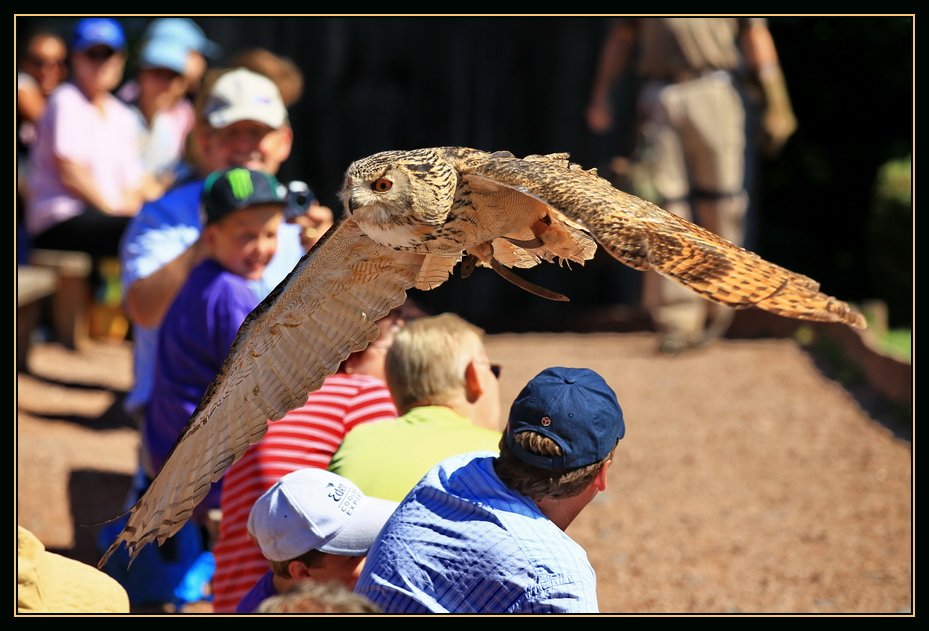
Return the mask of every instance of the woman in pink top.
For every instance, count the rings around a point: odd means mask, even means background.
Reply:
[[[72,44],[70,81],[59,86],[50,96],[46,110],[39,122],[37,140],[31,155],[30,188],[32,192],[27,215],[28,232],[35,247],[86,251],[96,256],[117,256],[120,237],[130,218],[142,204],[142,172],[135,118],[131,111],[111,94],[122,79],[125,62],[126,41],[119,23],[109,18],[87,18],[78,23]]]

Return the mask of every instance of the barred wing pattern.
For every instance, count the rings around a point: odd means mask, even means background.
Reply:
[[[652,269],[678,282],[709,300],[736,309],[756,307],[782,316],[816,321],[839,322],[858,328],[865,328],[865,319],[845,303],[820,292],[818,282],[776,265],[708,231],[646,201],[618,190],[591,171],[540,157],[531,160],[497,156],[492,159],[475,161],[465,172],[472,181],[482,178],[495,184],[508,186],[537,198],[586,228],[612,256],[638,270]]]
[[[121,543],[125,542],[131,559],[149,542],[161,543],[181,528],[215,481],[252,445],[265,435],[268,419],[275,420],[306,402],[308,393],[319,388],[349,354],[364,348],[378,336],[376,321],[405,300],[407,288],[431,289],[444,281],[459,259],[395,251],[372,242],[349,217],[331,231],[301,261],[277,289],[264,300],[243,323],[220,371],[179,437],[159,474],[131,511],[127,525],[100,561],[101,568]]]

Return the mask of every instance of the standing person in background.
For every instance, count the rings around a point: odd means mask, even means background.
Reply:
[[[737,75],[745,61],[765,94],[763,122],[764,146],[769,153],[778,151],[796,126],[773,41],[763,18],[710,18],[631,18],[614,20],[603,47],[587,114],[588,126],[596,133],[603,133],[612,126],[611,88],[635,58],[637,73],[644,82],[639,98],[640,138],[636,152],[647,176],[649,190],[636,191],[667,210],[696,223],[738,245],[743,244],[748,197],[745,188],[746,129],[743,102],[737,86]],[[643,301],[662,333],[661,351],[672,355],[725,334],[734,312],[710,303],[653,272],[646,272]]]
[[[85,251],[96,257],[117,256],[120,239],[131,217],[137,213],[142,203],[142,171],[135,120],[131,111],[111,94],[122,79],[126,56],[126,41],[120,23],[108,18],[87,18],[77,23],[71,47],[71,80],[58,87],[50,96],[47,108],[39,122],[37,140],[31,154],[30,197],[27,214],[27,225],[33,245],[41,248]]]

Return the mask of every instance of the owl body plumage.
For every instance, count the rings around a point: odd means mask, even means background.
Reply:
[[[307,253],[289,276],[245,320],[220,371],[178,439],[163,468],[131,512],[126,526],[100,562],[101,567],[123,541],[133,559],[147,542],[162,542],[181,527],[210,487],[266,431],[268,422],[305,403],[306,397],[352,353],[363,349],[379,333],[375,322],[404,301],[408,288],[431,289],[444,282],[462,257],[492,268],[516,282],[507,268],[531,267],[542,261],[583,263],[593,257],[598,242],[615,258],[639,270],[653,269],[712,301],[735,308],[757,307],[788,317],[864,326],[864,319],[843,302],[820,292],[817,282],[769,262],[646,201],[618,190],[596,174],[569,162],[567,153],[517,158],[507,152],[489,153],[469,148],[443,147],[419,150],[382,152],[350,165],[341,198],[350,214]]]

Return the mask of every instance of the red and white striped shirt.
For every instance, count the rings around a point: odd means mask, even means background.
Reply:
[[[216,565],[213,583],[215,613],[233,613],[239,601],[269,569],[268,561],[247,533],[247,521],[254,502],[281,477],[293,471],[310,467],[325,469],[348,431],[360,424],[378,420],[397,418],[397,412],[386,386],[378,379],[364,375],[339,373],[328,377],[320,389],[310,394],[306,405],[290,412],[279,421],[270,423],[268,432],[260,442],[249,447],[243,457],[228,470],[224,478],[221,498],[222,520],[220,524],[220,537],[213,551]]]

